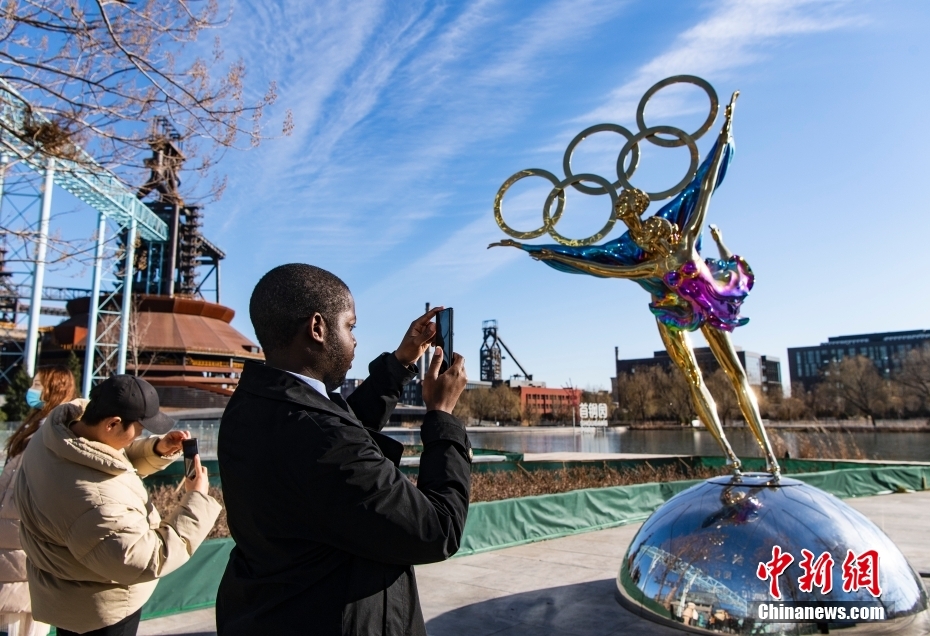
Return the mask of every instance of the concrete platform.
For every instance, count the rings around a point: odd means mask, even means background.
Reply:
[[[548,452],[544,453],[524,453],[524,462],[541,461],[589,461],[622,460],[646,460],[662,458],[687,457],[679,455],[657,454],[629,453],[604,453],[582,452]]]
[[[430,636],[609,636],[623,634],[670,636],[682,633],[652,623],[627,612],[614,601],[615,577],[624,553],[640,526],[636,524],[495,551],[416,568],[421,600]],[[930,491],[846,500],[849,504],[870,518],[893,539],[914,567],[925,576],[930,576]],[[215,635],[213,610],[202,610],[143,622],[138,633],[142,635],[166,634],[192,636]]]

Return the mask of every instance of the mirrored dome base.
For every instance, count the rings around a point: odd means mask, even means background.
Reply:
[[[930,634],[930,616],[927,593],[920,578],[893,542],[870,520],[834,496],[802,482],[784,477],[777,481],[769,473],[747,473],[740,476],[717,477],[696,485],[665,502],[644,524],[629,547],[617,579],[618,602],[642,617],[689,632],[743,634]],[[799,622],[772,622],[759,615],[758,604],[790,605],[797,601],[882,606],[884,622],[821,621]],[[811,585],[801,586],[803,550],[810,552],[815,560],[826,552],[834,563],[824,557],[820,574],[830,570],[832,586],[822,577]],[[772,595],[771,568],[779,555],[790,555],[793,559],[776,579],[781,602]],[[870,550],[878,554],[877,573],[868,570]],[[877,574],[880,593],[876,599],[874,582],[868,586],[870,574]]]

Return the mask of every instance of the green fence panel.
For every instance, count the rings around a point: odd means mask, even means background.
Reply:
[[[463,540],[456,556],[463,556],[516,545],[611,527],[644,520],[665,501],[676,494],[700,482],[700,480],[661,483],[651,483],[603,488],[576,490],[570,492],[472,504],[469,509]]]
[[[856,468],[827,471],[815,473],[792,475],[797,479],[841,498],[850,498],[911,491],[926,490],[930,481],[930,466],[887,466],[871,468],[864,468],[860,466]]]
[[[825,459],[795,459],[787,458],[778,460],[783,473],[789,474],[815,472],[848,468],[859,468],[889,465],[879,461],[860,461]],[[687,458],[696,465],[706,467],[721,468],[726,465],[726,458],[722,456],[702,456]],[[766,471],[766,461],[761,458],[741,458],[743,471]],[[901,462],[895,462],[896,466]]]
[[[152,596],[143,607],[141,618],[145,619],[214,606],[219,583],[225,570],[229,554],[234,544],[233,539],[226,538],[205,541],[185,565],[160,580]]]

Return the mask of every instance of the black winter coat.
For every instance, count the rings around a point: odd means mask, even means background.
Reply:
[[[378,432],[387,421],[412,373],[387,352],[369,365],[370,376],[348,397],[349,412],[293,375],[258,363],[247,363],[238,386],[223,415],[218,442],[218,456],[228,523],[235,544],[219,589],[216,610],[218,636],[254,636],[258,634],[368,635],[426,635],[412,565],[445,560],[458,550],[465,522],[470,490],[470,445],[463,425],[448,413],[428,411],[420,432],[424,447],[416,487],[397,469],[404,445]]]

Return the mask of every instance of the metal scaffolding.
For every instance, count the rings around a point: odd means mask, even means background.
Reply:
[[[685,558],[668,552],[655,546],[647,545],[640,548],[640,553],[650,559],[650,566],[647,571],[646,576],[650,575],[657,566],[662,566],[663,576],[667,576],[666,572],[674,573],[679,581],[686,581],[680,598],[684,600],[686,594],[696,583],[700,592],[714,596],[720,602],[740,611],[745,616],[748,612],[748,602],[743,596],[724,583],[708,575],[697,565],[692,564]],[[662,591],[661,584],[658,592]]]
[[[6,206],[8,197],[5,181],[12,163],[23,165],[44,176],[39,217],[31,242],[36,246],[31,255],[20,255],[33,265],[29,281],[22,283],[30,287],[29,319],[24,350],[18,354],[22,359],[27,373],[34,374],[38,343],[39,317],[42,310],[43,286],[53,186],[58,185],[98,212],[97,241],[93,271],[93,284],[89,306],[87,346],[82,392],[87,397],[92,383],[114,370],[120,374],[125,371],[129,330],[133,268],[133,253],[136,235],[150,241],[167,241],[168,226],[113,174],[98,164],[83,149],[75,148],[68,159],[50,159],[28,141],[24,129],[25,122],[49,123],[47,119],[30,106],[10,85],[0,80],[0,191],[0,215]],[[122,267],[110,290],[104,291],[106,252],[106,224],[108,220],[115,225],[117,233],[126,233]],[[104,322],[102,329],[97,329],[98,319]],[[118,297],[121,306],[114,310]],[[114,369],[112,363],[114,357],[118,360]]]

